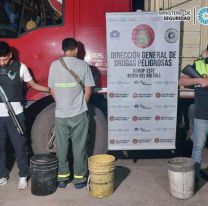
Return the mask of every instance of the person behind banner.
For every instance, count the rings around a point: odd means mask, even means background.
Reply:
[[[195,98],[194,103],[195,105],[194,112],[193,137],[193,142],[192,157],[195,161],[195,174],[196,180],[199,180],[200,176],[200,168],[202,159],[202,155],[203,149],[205,145],[208,132],[208,76],[207,78],[208,72],[208,51],[207,49],[204,53],[204,58],[199,59],[195,61],[193,67],[201,76],[202,77],[193,78],[187,75],[183,75],[179,80],[179,85],[182,86],[194,86]]]
[[[24,130],[25,128],[25,120],[22,103],[23,99],[23,82],[25,82],[34,89],[44,92],[50,92],[49,88],[38,84],[33,80],[30,74],[26,65],[17,61],[18,60],[13,59],[12,53],[9,44],[3,41],[0,41],[0,84],[4,91],[15,113],[16,117]],[[11,117],[9,116],[7,108],[2,99],[0,99],[0,186],[7,184],[7,180],[9,175],[8,169],[6,167],[6,150],[5,152],[7,133],[14,148],[18,169],[19,167],[19,178],[18,189],[26,189],[27,185],[27,180],[29,169],[27,153],[26,137],[24,134],[20,134],[14,124]]]

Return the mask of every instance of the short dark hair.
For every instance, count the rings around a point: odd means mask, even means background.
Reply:
[[[64,52],[68,50],[73,50],[77,48],[78,48],[78,44],[76,40],[73,38],[65,38],[62,42],[62,49]]]
[[[0,41],[0,57],[7,56],[10,52],[10,47],[8,43],[4,41]]]

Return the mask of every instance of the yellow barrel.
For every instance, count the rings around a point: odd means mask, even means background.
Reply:
[[[101,154],[97,155],[95,155],[88,158],[89,176],[89,187],[90,193],[93,197],[100,198],[106,197],[112,194],[114,190],[114,179],[115,161],[115,157],[111,155]]]

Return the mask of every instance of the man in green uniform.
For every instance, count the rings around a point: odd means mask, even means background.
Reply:
[[[65,38],[62,43],[62,48],[64,52],[63,60],[69,69],[65,68],[61,63],[59,59],[51,63],[49,75],[49,86],[51,90],[51,93],[54,98],[56,103],[55,116],[55,128],[57,148],[58,168],[58,177],[59,187],[65,188],[70,177],[68,161],[68,153],[69,141],[72,141],[72,146],[74,161],[74,179],[73,181],[76,189],[80,189],[86,185],[88,172],[87,165],[87,153],[86,149],[87,137],[89,122],[86,112],[88,110],[87,103],[91,95],[91,88],[95,85],[89,65],[84,61],[77,58],[78,44],[76,40],[72,38]],[[81,81],[81,83],[78,82],[68,69],[72,70],[78,77]]]

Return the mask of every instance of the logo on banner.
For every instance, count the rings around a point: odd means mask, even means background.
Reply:
[[[132,96],[134,98],[149,98],[153,96],[153,94],[149,93],[133,93]]]
[[[155,120],[158,121],[161,119],[159,115],[157,115],[156,117],[155,115]]]
[[[140,105],[136,104],[133,106],[136,108],[145,109],[143,110],[150,109],[152,108],[150,106],[146,106],[141,104]]]
[[[176,96],[176,93],[161,93],[157,92],[155,95],[156,98],[160,98],[167,97],[172,98]]]
[[[151,139],[133,139],[132,142],[133,144],[137,144],[142,143],[142,144],[147,143],[149,143],[153,140]]]
[[[161,116],[157,115],[156,117],[155,115],[155,119],[156,121],[163,120],[173,120],[176,118],[173,116]]]
[[[197,16],[197,20],[198,20],[200,24],[204,25],[208,25],[208,7],[202,7],[204,8],[200,8],[198,11]]]
[[[166,41],[166,42],[171,43],[175,43],[178,39],[178,34],[177,30],[173,28],[170,28],[166,30],[164,36],[164,37]]]
[[[113,97],[118,98],[128,98],[129,94],[127,93],[116,93],[110,92],[109,95],[110,98],[115,98]]]
[[[115,144],[128,144],[129,142],[129,140],[125,139],[126,140],[122,139],[110,139],[109,143],[112,145]]]
[[[109,93],[109,97],[112,98],[114,98],[114,93],[110,92],[112,93]]]
[[[155,138],[154,141],[155,143],[159,143],[160,141],[160,139],[159,138]]]
[[[115,144],[115,140],[114,139],[110,139],[109,143],[111,144]]]
[[[137,26],[133,29],[132,34],[132,40],[135,45],[139,48],[144,48],[148,47],[153,43],[155,36],[153,29],[148,25],[144,24],[142,24]]]
[[[170,138],[172,139],[169,138],[167,139],[163,139],[161,138],[162,139],[156,138],[155,137],[154,141],[156,144],[159,143],[165,143],[170,142],[174,142],[174,139]]]
[[[147,85],[148,86],[153,84],[151,83],[149,83],[142,80],[135,80],[134,83],[136,84]]]
[[[161,97],[161,93],[157,92],[155,95],[156,98],[160,98]]]
[[[133,131],[145,133],[147,132],[151,132],[151,130],[150,129],[146,129],[141,127],[139,128],[137,127],[133,129],[135,130]]]
[[[109,118],[110,121],[128,121],[129,119],[129,117],[121,116],[123,117],[111,116]]]
[[[133,139],[132,142],[133,144],[137,144],[138,143],[137,139]]]
[[[137,93],[133,93],[132,97],[133,95],[133,98],[138,98],[139,95]]]
[[[128,21],[132,22],[136,21],[136,18],[134,17],[121,17],[120,20],[122,22],[130,22]]]
[[[139,118],[137,116],[133,116],[132,119],[134,121],[138,121]]]
[[[114,121],[115,119],[115,117],[114,116],[110,116],[109,119],[110,121]]]
[[[110,38],[116,40],[120,39],[120,32],[116,31],[118,30],[112,30],[114,31],[110,32]]]

